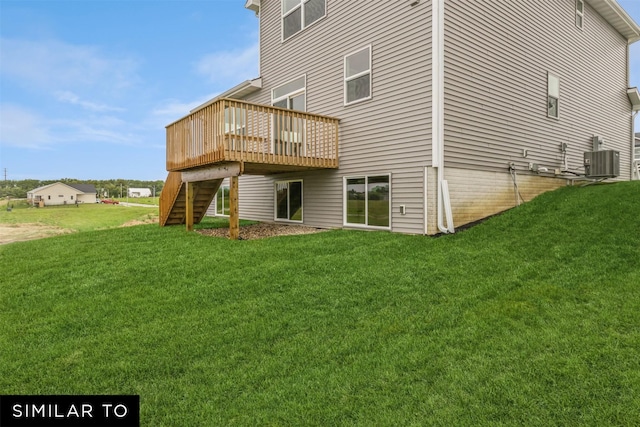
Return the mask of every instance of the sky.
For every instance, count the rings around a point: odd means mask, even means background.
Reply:
[[[258,20],[254,13],[244,8],[245,0],[0,0],[0,179],[20,180],[25,179],[51,180],[63,178],[165,180],[165,126],[187,114],[193,108],[245,80],[258,77]],[[640,87],[640,41],[632,46],[631,85]],[[638,23],[640,23],[640,0],[617,0]],[[635,128],[640,129],[640,119]]]

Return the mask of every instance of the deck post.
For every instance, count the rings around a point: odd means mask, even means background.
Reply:
[[[194,202],[195,184],[192,182],[186,182],[186,210],[185,214],[186,216],[185,220],[186,224],[186,229],[189,233],[189,231],[193,231],[194,217]]]
[[[238,240],[239,236],[239,218],[238,197],[239,189],[238,176],[230,176],[230,183],[229,206],[230,210],[229,221],[229,238],[232,240]]]

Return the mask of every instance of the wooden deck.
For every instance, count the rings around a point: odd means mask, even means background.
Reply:
[[[221,99],[167,126],[166,131],[167,150],[166,167],[168,171],[181,171],[228,163],[242,163],[242,173],[262,175],[301,170],[338,168],[338,119],[301,112],[228,99]]]

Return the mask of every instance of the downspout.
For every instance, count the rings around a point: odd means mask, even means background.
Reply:
[[[631,167],[631,180],[634,180],[634,174],[637,174],[637,170],[634,166],[635,156],[635,120],[640,110],[636,110],[635,112],[632,112],[631,119],[631,159],[630,163]],[[640,176],[635,177],[640,181]],[[640,159],[637,160],[640,161]]]
[[[437,226],[439,231],[443,233],[455,233],[454,229],[447,182],[444,178],[444,0],[433,0],[432,5],[432,166],[437,169]],[[447,227],[444,223],[444,214],[442,210],[446,210]]]

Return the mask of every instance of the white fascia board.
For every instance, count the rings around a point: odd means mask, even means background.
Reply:
[[[616,0],[584,0],[593,8],[608,22],[622,35],[626,38],[628,43],[631,44],[639,40],[640,40],[640,27],[617,2]]]
[[[640,94],[637,87],[634,87],[627,90],[627,94],[632,105],[632,111],[640,111]]]

